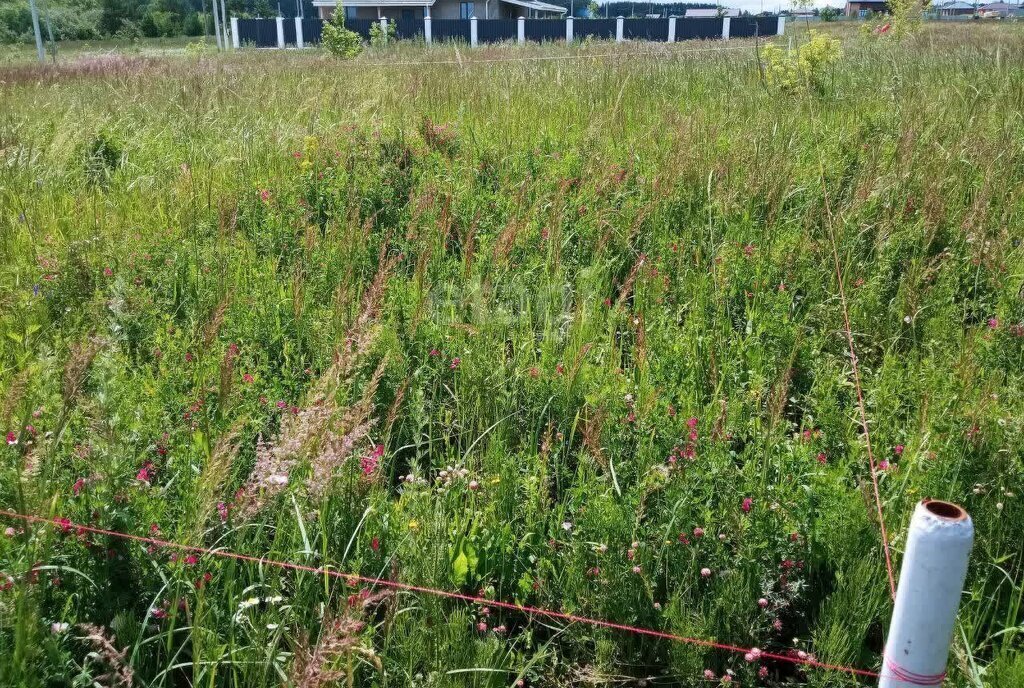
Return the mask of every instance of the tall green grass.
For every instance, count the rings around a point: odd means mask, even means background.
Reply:
[[[899,44],[842,33],[844,55],[822,94],[781,94],[759,83],[754,43],[457,48],[393,45],[345,63],[294,51],[160,57],[87,55],[46,70],[19,61],[0,72],[0,251],[2,428],[16,442],[3,447],[0,506],[109,528],[541,606],[766,650],[804,650],[825,661],[877,669],[890,607],[827,224],[836,234],[871,429],[896,561],[911,508],[925,495],[959,502],[973,514],[978,536],[950,664],[950,685],[1016,686],[1021,682],[1021,398],[1024,355],[1021,242],[1024,178],[1024,52],[1018,27],[940,26]],[[336,579],[204,557],[192,562],[158,549],[16,522],[0,542],[0,569],[12,582],[0,595],[0,675],[9,686],[109,684],[130,670],[137,685],[321,685],[320,679],[370,686],[713,684],[729,670],[742,685],[857,685],[847,676],[551,621],[406,593],[378,598]],[[110,653],[87,623],[114,639]]]

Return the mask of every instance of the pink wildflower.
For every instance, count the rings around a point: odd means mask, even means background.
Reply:
[[[229,507],[222,501],[218,502],[216,507],[220,518],[222,522],[227,521],[229,511]]]
[[[371,549],[375,552],[379,551],[380,547],[380,543],[379,538],[375,536],[372,539],[370,545]]]
[[[244,373],[242,377],[243,377],[243,381],[246,383],[251,383],[255,380],[254,379],[252,375],[248,373]]]
[[[103,273],[105,277],[111,277],[113,274],[113,270],[109,266],[104,268]]]
[[[376,445],[370,454],[361,458],[360,462],[360,466],[364,476],[370,476],[376,471],[381,457],[384,451],[384,445]]]
[[[758,604],[761,609],[763,609],[767,608],[769,603],[767,599],[765,598],[761,598],[758,600]]]
[[[268,189],[260,190],[259,194],[261,201],[265,203],[270,200],[270,193]]]
[[[901,456],[904,452],[905,447],[901,444],[897,444],[894,448],[894,452],[897,456]]]
[[[997,329],[999,326],[999,322],[998,318],[995,317],[988,319],[987,324],[990,329]]]
[[[704,669],[703,675],[706,680],[716,680],[716,674],[710,669]]]
[[[452,360],[449,367],[453,370],[457,368],[460,364],[462,360],[458,357],[456,357],[452,359]]]
[[[9,431],[6,435],[6,441],[8,445],[16,445],[18,440],[17,435],[13,431]]]
[[[741,507],[744,513],[749,513],[751,510],[753,505],[753,501],[751,497],[747,497],[743,499]]]
[[[74,496],[78,496],[84,488],[85,484],[85,480],[80,477],[75,482],[72,487],[72,492]]]
[[[816,457],[817,462],[822,465],[827,465],[827,458],[825,452],[819,452]]]
[[[705,567],[701,569],[700,574],[703,578],[708,578],[710,577],[712,573],[710,568]]]
[[[695,538],[700,538],[704,536],[705,532],[703,528],[699,527],[695,527],[693,530],[693,534]]]

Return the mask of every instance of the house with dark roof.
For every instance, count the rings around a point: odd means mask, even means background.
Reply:
[[[933,7],[933,10],[941,17],[972,15],[976,13],[977,5],[959,0],[951,0],[951,1],[938,4]]]
[[[520,16],[531,18],[561,17],[567,12],[566,8],[538,0],[325,0],[313,0],[313,4],[318,10],[320,19],[332,19],[336,11],[343,11],[346,19],[358,19],[421,20],[427,17],[434,19],[469,19],[473,17],[480,19],[516,18]]]

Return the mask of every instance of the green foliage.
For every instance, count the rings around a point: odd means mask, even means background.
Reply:
[[[762,51],[763,67],[765,79],[770,86],[789,92],[808,90],[818,93],[825,91],[829,75],[842,57],[842,50],[839,40],[828,35],[812,31],[807,41],[799,45],[792,54],[788,54],[784,49],[775,44],[767,44]]]
[[[840,9],[827,6],[819,10],[819,16],[822,22],[833,22],[839,19],[842,13]]]
[[[385,45],[390,41],[396,40],[397,36],[397,27],[393,21],[389,21],[386,25],[387,27],[386,32],[380,22],[374,22],[370,28],[370,45],[373,47],[381,47]]]
[[[344,16],[337,11],[332,19],[324,23],[322,33],[322,46],[332,55],[339,58],[348,59],[357,56],[363,49],[362,39],[357,33],[347,29],[344,24]]]
[[[762,87],[747,50],[692,54],[667,66],[663,53],[606,60],[607,48],[582,46],[566,61],[559,46],[494,46],[483,54],[435,45],[434,65],[347,68],[315,51],[162,56],[94,55],[54,68],[7,64],[0,80],[0,437],[0,508],[276,560],[527,604],[680,634],[877,670],[891,608],[838,287],[843,279],[875,457],[890,464],[877,476],[897,569],[911,509],[925,495],[962,503],[973,516],[977,539],[960,611],[948,685],[1019,686],[1022,674],[1024,418],[1024,248],[1024,162],[1019,118],[1024,45],[1008,25],[928,27],[928,41],[846,41],[828,76],[828,103]],[[734,672],[733,686],[858,688],[862,678],[507,610],[374,586],[251,561],[199,556],[41,522],[30,527],[0,516],[0,684],[29,688],[107,684],[118,661],[132,669],[134,686],[280,686],[331,675],[332,686],[429,686],[716,685],[703,674]],[[115,641],[105,657],[78,624],[94,624]],[[424,62],[422,45],[389,46],[397,62]]]

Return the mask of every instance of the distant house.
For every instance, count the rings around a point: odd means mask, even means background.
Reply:
[[[978,13],[980,17],[987,18],[1002,18],[1022,16],[1021,7],[1020,5],[1004,3],[1005,2],[996,2],[983,5],[978,8]]]
[[[976,5],[958,0],[942,3],[935,6],[934,9],[939,15],[945,17],[950,16],[973,15],[976,9]]]
[[[343,10],[346,19],[371,19],[386,18],[390,20],[421,20],[425,17],[436,19],[467,19],[474,17],[481,19],[516,18],[520,16],[544,18],[563,16],[567,12],[566,8],[538,0],[486,0],[478,1],[444,0],[313,0],[313,5],[317,8],[321,19],[332,19],[336,11]]]
[[[886,0],[848,0],[845,9],[845,15],[848,17],[856,17],[863,18],[873,14],[889,14],[889,7]]]
[[[729,17],[737,17],[740,13],[738,9],[720,7],[722,8],[687,8],[684,16],[687,18],[706,18]]]

